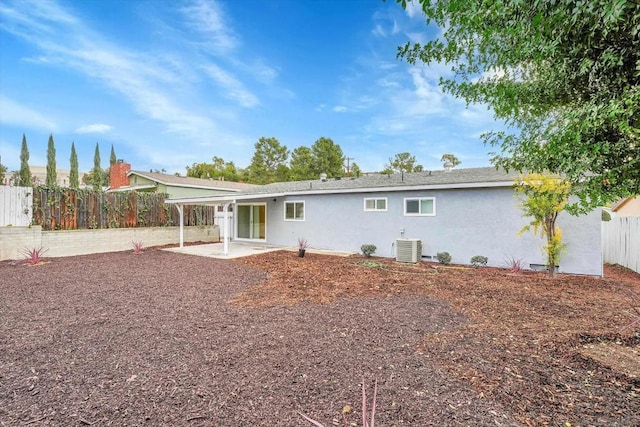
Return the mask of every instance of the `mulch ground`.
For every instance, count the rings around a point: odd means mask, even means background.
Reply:
[[[493,425],[640,426],[640,323],[632,324],[640,315],[640,275],[619,268],[607,267],[605,278],[560,275],[552,280],[541,273],[513,273],[502,269],[447,267],[431,264],[406,265],[383,259],[310,254],[300,259],[294,252],[279,251],[230,261],[184,255],[151,249],[137,256],[127,252],[52,259],[35,267],[13,262],[0,262],[0,425],[297,426],[311,425],[298,414],[303,413],[329,426],[342,424],[343,407],[350,405],[347,421],[361,426],[361,383],[365,383],[369,397],[377,380],[376,426]]]

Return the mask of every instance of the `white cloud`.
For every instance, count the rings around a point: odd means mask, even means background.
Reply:
[[[266,64],[265,64],[263,60],[259,59],[254,62],[249,68],[261,81],[265,83],[269,83],[273,81],[278,75],[278,71],[274,68]]]
[[[438,85],[434,82],[430,81],[423,70],[416,68],[409,68],[409,74],[411,75],[414,87],[412,95],[409,99],[412,105],[408,105],[410,114],[417,115],[425,115],[443,112],[444,107],[443,103],[444,95]]]
[[[0,16],[7,21],[6,26],[16,29],[15,33],[43,50],[39,60],[44,62],[49,61],[67,69],[76,71],[103,82],[106,86],[119,92],[134,108],[141,115],[164,123],[167,131],[180,133],[188,137],[197,137],[216,128],[214,123],[200,112],[181,107],[180,91],[186,83],[181,72],[182,64],[176,64],[177,59],[170,56],[168,64],[163,62],[163,58],[128,50],[119,45],[112,45],[81,22],[73,18],[54,2],[46,3],[51,25],[42,30],[38,26],[34,28],[27,26],[41,15],[31,16],[32,10],[17,2],[14,9],[20,8],[20,12],[8,14],[4,9],[0,9]],[[12,20],[15,15],[28,17]]]
[[[378,86],[385,88],[388,87],[400,87],[400,83],[397,80],[385,77],[385,78],[378,79],[376,82]]]
[[[0,96],[0,110],[3,114],[0,114],[0,123],[10,125],[14,125],[20,127],[34,127],[39,128],[45,131],[52,132],[58,129],[54,120],[39,112],[4,96]]]
[[[243,84],[229,73],[218,66],[214,64],[210,64],[204,68],[205,72],[220,86],[225,90],[227,97],[235,101],[244,107],[252,107],[260,103],[257,97],[245,88]]]
[[[377,24],[372,31],[373,34],[380,37],[383,37],[387,35],[387,32],[386,32],[381,24]]]
[[[110,125],[99,123],[94,123],[96,124],[91,124],[79,127],[74,131],[79,134],[94,133],[104,133],[108,132],[113,129]]]
[[[422,9],[422,5],[416,0],[414,1],[408,1],[405,9],[406,13],[409,17],[410,18],[420,18],[424,16],[423,10]]]
[[[203,34],[206,41],[206,46],[211,47],[214,52],[219,53],[227,53],[236,48],[239,44],[239,40],[225,21],[225,17],[220,5],[216,2],[204,0],[194,0],[189,5],[180,9],[187,19],[187,23],[193,29]]]
[[[400,28],[397,21],[389,14],[380,12],[376,12],[373,16],[374,23],[374,27],[371,32],[376,36],[381,37],[385,37],[396,34],[400,32]]]
[[[429,41],[429,39],[426,33],[424,32],[412,32],[410,31],[405,33],[405,34],[409,39],[411,43],[418,43],[422,45]]]
[[[334,106],[332,110],[339,113],[346,112],[348,111],[348,108],[346,106],[340,105]]]
[[[26,39],[31,32],[53,34],[56,30],[56,25],[73,25],[77,23],[76,19],[54,3],[35,0],[24,0],[12,7],[7,4],[0,4],[0,13],[3,17],[3,29]]]

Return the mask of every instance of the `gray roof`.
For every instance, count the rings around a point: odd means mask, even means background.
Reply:
[[[167,185],[184,187],[199,188],[204,188],[219,189],[231,191],[246,191],[257,186],[253,184],[242,183],[230,181],[224,181],[189,177],[185,177],[167,174],[151,172],[131,171],[127,175],[138,175],[159,183]]]
[[[280,182],[259,186],[249,191],[243,191],[242,194],[279,193],[285,193],[315,191],[325,191],[330,192],[334,190],[338,192],[342,190],[383,190],[390,187],[435,186],[443,188],[465,186],[462,184],[476,184],[472,186],[482,186],[482,184],[498,184],[511,185],[518,176],[518,172],[507,173],[503,170],[497,170],[493,167],[485,167],[481,168],[473,168],[431,171],[407,173],[383,174],[371,174],[359,177],[345,177],[340,179],[314,180],[287,182]]]
[[[246,200],[258,198],[285,195],[305,194],[359,193],[407,190],[416,189],[480,188],[485,187],[510,187],[519,175],[516,171],[507,172],[491,167],[456,169],[449,171],[442,170],[399,174],[372,174],[351,178],[281,182],[264,185],[226,195],[217,195],[178,199],[168,199],[167,203],[181,203],[216,202],[242,199]]]

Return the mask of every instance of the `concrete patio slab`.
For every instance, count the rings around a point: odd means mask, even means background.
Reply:
[[[259,243],[241,242],[229,242],[228,247],[228,253],[224,255],[223,242],[216,243],[185,246],[182,248],[177,247],[163,249],[165,250],[185,254],[224,259],[230,259],[248,256],[268,252],[282,250],[297,251],[297,248],[281,246],[267,245]],[[354,253],[344,252],[339,252],[327,250],[308,248],[307,253],[311,254],[315,253],[339,256],[350,256]]]

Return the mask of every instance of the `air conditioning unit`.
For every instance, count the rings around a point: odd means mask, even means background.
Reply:
[[[401,239],[397,239],[396,244],[396,261],[400,262],[411,263],[416,263],[421,261],[422,251],[422,244],[421,240],[417,239],[409,238],[403,238]]]

